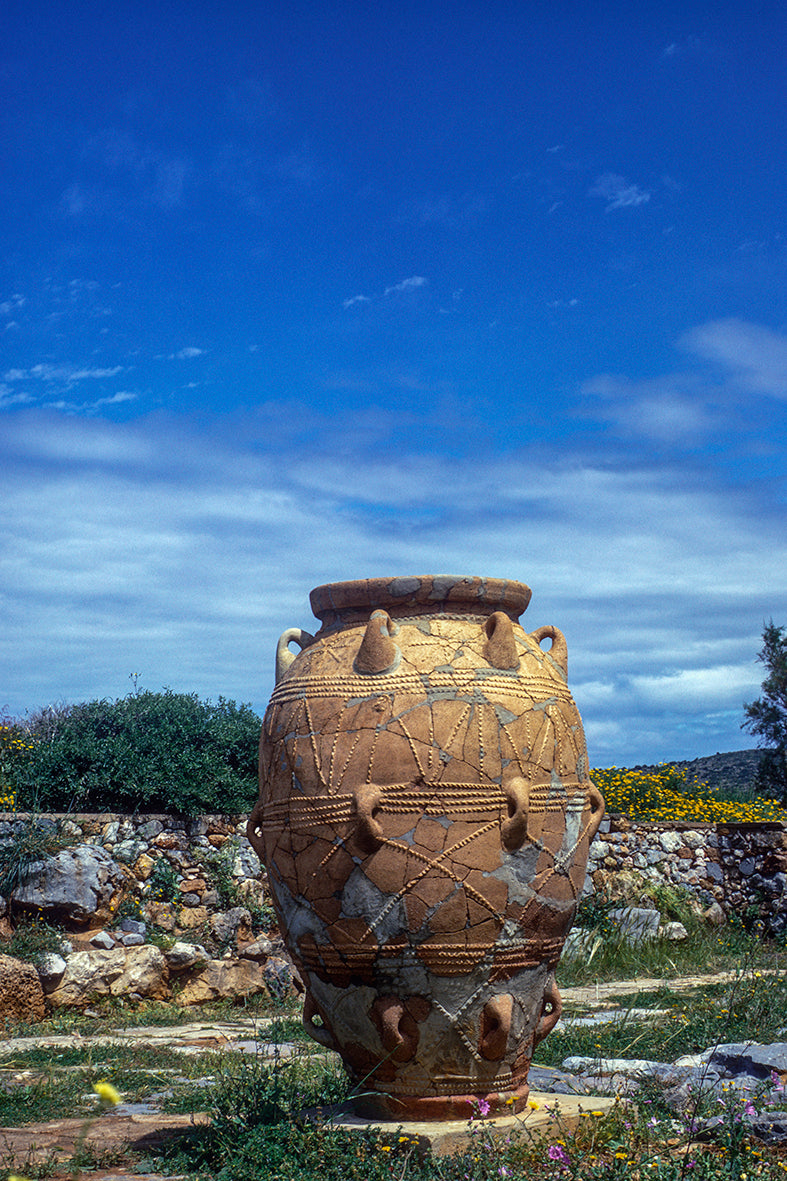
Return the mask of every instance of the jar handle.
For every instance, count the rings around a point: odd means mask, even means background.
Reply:
[[[317,1026],[314,1022],[314,1016],[321,1016],[313,997],[307,988],[305,997],[302,1018],[302,1024],[308,1035],[320,1044],[331,1050],[338,1050],[335,1039],[327,1025]]]
[[[261,863],[265,865],[265,849],[263,835],[262,801],[258,800],[255,804],[248,818],[246,829],[246,835],[254,851],[257,855]]]
[[[558,628],[552,625],[545,625],[531,633],[531,637],[540,648],[542,640],[546,638],[551,638],[552,642],[551,648],[545,652],[557,666],[565,678],[567,674],[567,643],[564,635]]]
[[[595,784],[591,782],[588,791],[588,802],[590,806],[590,815],[588,823],[588,844],[592,841],[597,832],[605,813],[605,801],[602,794]]]
[[[542,1010],[541,1015],[533,1035],[533,1045],[534,1049],[551,1031],[557,1023],[562,1013],[562,998],[554,978],[552,978],[545,988],[542,1000]]]
[[[284,676],[297,656],[289,648],[290,642],[296,642],[302,650],[314,642],[314,635],[298,628],[289,628],[283,632],[278,641],[276,651],[275,676],[275,683],[279,682]]]

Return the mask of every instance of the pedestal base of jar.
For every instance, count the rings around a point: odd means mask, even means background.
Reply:
[[[446,1156],[465,1150],[482,1131],[485,1138],[504,1139],[515,1133],[547,1142],[565,1138],[566,1133],[575,1130],[581,1121],[607,1115],[618,1101],[615,1097],[580,1096],[531,1091],[523,1113],[486,1118],[469,1111],[464,1119],[422,1120],[367,1118],[358,1114],[350,1104],[307,1110],[300,1116],[361,1136],[371,1128],[379,1132],[379,1145],[390,1147],[392,1151],[412,1148],[422,1154],[429,1150],[435,1156]]]

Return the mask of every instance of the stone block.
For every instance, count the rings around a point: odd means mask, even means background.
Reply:
[[[609,911],[609,917],[616,922],[622,936],[626,941],[634,944],[655,938],[658,933],[661,922],[661,917],[658,911],[637,907],[625,907]]]
[[[14,1021],[34,1022],[43,1020],[45,1014],[44,991],[39,975],[33,965],[10,956],[0,955],[0,1019]]]

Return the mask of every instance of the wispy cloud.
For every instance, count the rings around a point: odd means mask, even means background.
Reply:
[[[344,309],[360,304],[372,302],[374,298],[383,299],[417,290],[428,285],[428,281],[424,276],[414,275],[384,289],[378,297],[371,297],[360,294],[344,300],[342,305]]]
[[[46,382],[63,382],[69,385],[88,379],[108,379],[116,376],[124,371],[124,366],[117,366],[106,368],[81,368],[64,365],[38,364],[28,369],[10,369],[2,377],[7,381],[38,380]]]
[[[624,375],[602,374],[584,383],[581,391],[591,399],[588,416],[607,423],[621,434],[661,444],[694,445],[708,437],[736,433],[740,439],[758,424],[751,420],[752,394],[762,399],[787,399],[787,335],[772,329],[734,318],[700,325],[683,335],[677,345],[702,365],[644,379],[631,379]]]
[[[200,356],[204,355],[205,350],[201,348],[192,346],[187,346],[170,355],[169,359],[183,360],[194,359]]]
[[[25,297],[19,294],[13,294],[10,298],[0,302],[0,315],[5,316],[10,316],[16,314],[20,309],[24,307],[27,301]]]
[[[272,658],[277,636],[286,625],[310,626],[307,591],[319,582],[392,573],[447,571],[522,578],[535,589],[525,628],[554,622],[568,635],[570,682],[585,719],[595,764],[687,755],[699,749],[733,749],[742,702],[754,693],[761,674],[755,661],[763,615],[778,613],[787,549],[781,514],[765,512],[745,488],[721,486],[709,472],[650,459],[640,467],[590,459],[580,442],[548,453],[540,446],[462,461],[414,447],[387,447],[384,432],[396,429],[397,416],[375,409],[375,427],[384,433],[375,449],[355,440],[355,418],[336,419],[317,448],[305,434],[270,437],[269,424],[215,420],[209,448],[184,418],[116,424],[94,419],[19,413],[10,421],[0,514],[8,577],[4,586],[6,628],[20,633],[7,673],[20,710],[53,699],[125,693],[128,667],[143,667],[147,683],[249,700],[261,709],[272,686]]]
[[[383,293],[384,297],[394,294],[410,291],[423,287],[427,284],[427,279],[421,276],[415,275],[385,289]]]
[[[606,207],[607,211],[629,207],[635,207],[650,201],[651,193],[627,181],[624,177],[614,173],[608,172],[598,177],[595,183],[589,191],[589,195],[601,197],[608,202]]]
[[[763,326],[733,318],[710,322],[693,330],[683,337],[681,343],[689,351],[730,371],[742,388],[781,399],[787,399],[787,335]]]
[[[359,294],[355,296],[344,300],[342,305],[345,310],[355,305],[365,303],[371,302],[369,297],[363,294]]]
[[[138,398],[139,394],[129,391],[120,391],[112,395],[90,401],[76,402],[64,400],[51,401],[47,400],[43,403],[46,408],[56,410],[70,414],[95,414],[104,408],[134,401]]]

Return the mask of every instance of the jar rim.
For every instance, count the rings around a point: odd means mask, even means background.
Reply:
[[[394,614],[419,613],[452,613],[488,615],[495,611],[505,611],[515,622],[528,606],[532,592],[527,585],[519,581],[471,576],[429,575],[425,576],[381,577],[325,584],[316,587],[309,593],[313,614],[325,624],[346,620],[354,616],[365,617],[371,610],[382,609]]]

